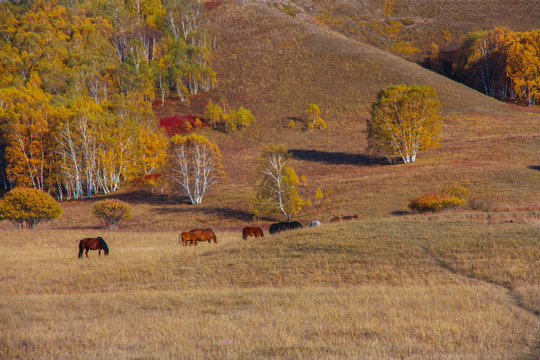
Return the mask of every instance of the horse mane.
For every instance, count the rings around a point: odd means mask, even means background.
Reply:
[[[103,238],[99,237],[97,237],[97,241],[98,240],[101,247],[105,252],[105,254],[107,254],[109,253],[109,249],[106,243]]]

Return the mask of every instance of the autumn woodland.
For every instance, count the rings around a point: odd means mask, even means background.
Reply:
[[[183,0],[0,1],[0,359],[540,359],[540,1],[367,0],[363,1]],[[105,250],[78,257],[80,240],[90,237]],[[191,234],[213,234],[206,240]],[[246,236],[246,226],[258,236]]]

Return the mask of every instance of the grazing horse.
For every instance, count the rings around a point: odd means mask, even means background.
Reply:
[[[109,255],[109,249],[105,241],[100,237],[95,238],[88,238],[82,239],[79,243],[79,251],[78,258],[83,258],[83,251],[86,251],[86,256],[88,259],[88,250],[98,250],[98,255],[100,255],[102,249],[105,255]]]
[[[269,228],[269,234],[273,234],[288,230],[298,229],[302,228],[302,225],[297,221],[293,221],[291,222],[282,222],[271,224]]]
[[[181,246],[187,246],[189,242],[189,246],[196,245],[197,241],[197,238],[195,234],[191,232],[182,232],[180,235],[180,242]]]
[[[312,227],[321,226],[321,225],[320,221],[316,220],[312,221],[309,225],[309,227]]]
[[[194,243],[195,247],[199,241],[208,241],[210,244],[212,241],[217,244],[217,239],[215,234],[212,229],[208,228],[209,229],[194,229],[190,231],[190,232],[194,234],[196,238],[196,240]]]
[[[329,221],[332,223],[344,221],[353,220],[358,220],[358,215],[354,215],[350,216],[334,217]]]
[[[256,238],[260,237],[264,237],[264,235],[263,230],[259,227],[245,227],[242,231],[243,238],[245,241],[248,237],[249,236],[253,236]]]

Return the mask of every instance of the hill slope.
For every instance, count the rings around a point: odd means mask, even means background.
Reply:
[[[247,3],[227,5],[212,13],[212,24],[218,28],[220,35],[215,67],[219,75],[220,89],[228,95],[231,102],[239,102],[256,109],[263,117],[278,118],[301,115],[309,102],[315,102],[328,111],[334,112],[336,117],[346,119],[357,117],[369,107],[380,90],[391,84],[428,84],[436,88],[446,112],[465,111],[483,111],[502,108],[498,103],[462,85],[428,71],[414,64],[365,44],[352,40],[318,25],[295,19],[265,5]]]
[[[266,5],[244,2],[230,2],[210,12],[210,23],[219,35],[214,62],[219,81],[217,89],[186,104],[170,101],[163,107],[155,108],[158,118],[179,113],[201,115],[208,100],[219,101],[224,96],[231,107],[245,106],[255,114],[258,123],[251,129],[231,135],[207,129],[203,133],[220,145],[227,177],[218,190],[205,196],[202,205],[193,206],[156,194],[113,194],[137,204],[133,219],[125,225],[137,229],[183,229],[205,224],[223,227],[238,227],[253,220],[249,210],[258,152],[269,142],[284,144],[294,155],[292,164],[298,175],[306,178],[299,188],[303,198],[312,200],[318,187],[329,194],[322,202],[306,207],[298,219],[306,222],[317,218],[324,222],[336,215],[385,216],[406,210],[408,200],[422,192],[435,191],[464,179],[472,181],[471,196],[494,209],[538,208],[540,173],[540,115],[536,112],[499,102],[414,64],[365,44],[347,38],[309,21],[298,20]],[[441,148],[420,154],[416,164],[389,166],[366,150],[365,121],[369,116],[369,108],[379,92],[389,84],[430,84],[437,90],[443,106],[443,143]],[[83,204],[67,203],[64,219],[54,223],[52,227],[97,227],[97,220],[88,217],[90,203]],[[324,130],[308,130],[305,121],[305,109],[310,102],[318,104],[329,127]],[[291,130],[287,125],[292,118],[298,126]]]
[[[269,142],[284,143],[294,154],[297,173],[306,176],[309,183],[303,194],[312,196],[317,186],[334,192],[328,202],[303,214],[308,218],[330,212],[374,214],[387,214],[406,207],[406,201],[421,191],[433,191],[463,179],[472,180],[478,197],[489,197],[498,206],[531,205],[532,194],[538,194],[539,173],[531,167],[540,162],[539,153],[540,116],[536,113],[491,99],[469,88],[381,50],[347,38],[311,22],[295,19],[273,8],[259,3],[237,2],[227,4],[211,13],[211,24],[220,32],[215,67],[219,75],[218,89],[209,96],[216,102],[224,96],[232,107],[244,106],[252,110],[258,122],[254,129],[231,136],[213,132],[208,134],[220,143],[229,176],[228,186],[236,200],[228,204],[246,210],[249,197],[249,182],[253,180],[256,155],[262,146]],[[369,109],[379,91],[389,85],[398,83],[415,84],[428,84],[436,89],[443,105],[443,146],[438,150],[422,154],[416,164],[391,167],[379,164],[366,150],[365,121],[369,116]],[[305,130],[305,108],[310,102],[318,104],[329,126],[325,131]],[[183,111],[201,112],[204,100]],[[296,121],[297,129],[291,129],[286,126],[292,118]]]

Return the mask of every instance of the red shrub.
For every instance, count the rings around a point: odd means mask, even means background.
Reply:
[[[177,134],[185,134],[190,132],[194,128],[203,127],[208,126],[205,119],[190,115],[182,116],[176,115],[174,116],[167,117],[160,119],[160,126],[163,127],[167,134],[170,136]]]

